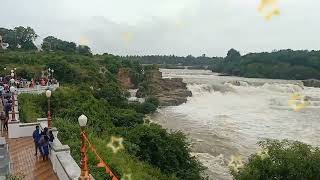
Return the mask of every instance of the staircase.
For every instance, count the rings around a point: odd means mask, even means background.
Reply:
[[[35,151],[34,144],[32,137],[26,137],[24,138],[12,139],[8,139],[9,146],[10,148],[10,152],[12,167],[12,174],[15,175],[23,176],[25,180],[58,180],[57,176],[56,175],[53,171],[52,165],[50,161],[51,160],[43,161],[38,152],[38,156],[34,156]]]

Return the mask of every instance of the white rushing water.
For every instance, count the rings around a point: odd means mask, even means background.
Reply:
[[[162,69],[164,78],[183,78],[194,95],[188,99],[187,103],[173,107],[167,107],[160,109],[152,116],[152,120],[162,125],[166,128],[185,132],[191,140],[193,152],[201,161],[208,168],[207,172],[211,179],[231,179],[227,165],[231,155],[241,155],[247,157],[252,153],[256,151],[258,147],[257,142],[266,138],[298,140],[316,146],[320,146],[320,88],[316,88],[304,87],[301,82],[297,81],[276,80],[262,79],[254,79],[235,77],[223,77],[209,71],[197,70],[174,70]],[[307,97],[310,103],[306,107],[299,111],[295,111],[289,106],[288,102],[295,92]]]

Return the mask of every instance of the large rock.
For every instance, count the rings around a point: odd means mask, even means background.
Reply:
[[[309,80],[304,80],[302,81],[304,85],[304,86],[311,87],[320,87],[320,80],[314,79],[307,79]]]
[[[148,70],[145,75],[147,84],[148,94],[152,96],[157,97],[159,101],[161,106],[174,106],[182,104],[186,102],[187,101],[187,97],[192,96],[192,92],[187,89],[187,84],[183,82],[182,78],[162,79],[162,73],[158,70]]]

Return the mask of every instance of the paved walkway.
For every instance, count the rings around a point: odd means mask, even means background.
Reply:
[[[26,137],[28,138],[8,139],[7,138],[8,145],[9,143],[9,148],[12,166],[12,174],[15,175],[21,175],[26,176],[22,179],[25,180],[58,180],[58,179],[55,173],[53,172],[52,167],[50,160],[46,161],[41,160],[43,159],[38,155],[39,156],[34,156],[35,151],[34,149],[34,145],[32,137]]]

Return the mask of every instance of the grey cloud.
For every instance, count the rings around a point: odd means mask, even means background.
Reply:
[[[133,3],[125,4],[126,0],[118,0],[114,7],[110,7],[112,0],[101,1],[93,0],[90,6],[84,0],[77,4],[73,4],[74,0],[63,0],[51,1],[29,0],[24,2],[17,0],[6,0],[1,4],[7,7],[16,7],[16,9],[3,8],[5,16],[0,16],[0,21],[3,26],[10,27],[21,25],[28,25],[32,27],[43,37],[53,35],[66,40],[78,42],[83,37],[87,38],[94,52],[100,53],[105,52],[123,55],[130,54],[153,54],[200,55],[204,53],[211,56],[224,56],[229,48],[237,48],[243,53],[289,48],[296,49],[318,49],[320,45],[320,38],[316,35],[320,28],[316,21],[320,16],[317,8],[320,2],[312,0],[298,1],[299,0],[280,1],[281,15],[267,22],[263,18],[256,10],[257,3],[253,4],[247,0],[240,1],[232,0],[192,0],[184,1],[180,0],[162,1],[152,1],[138,0]],[[132,39],[128,43],[124,38],[124,33],[132,33]]]

